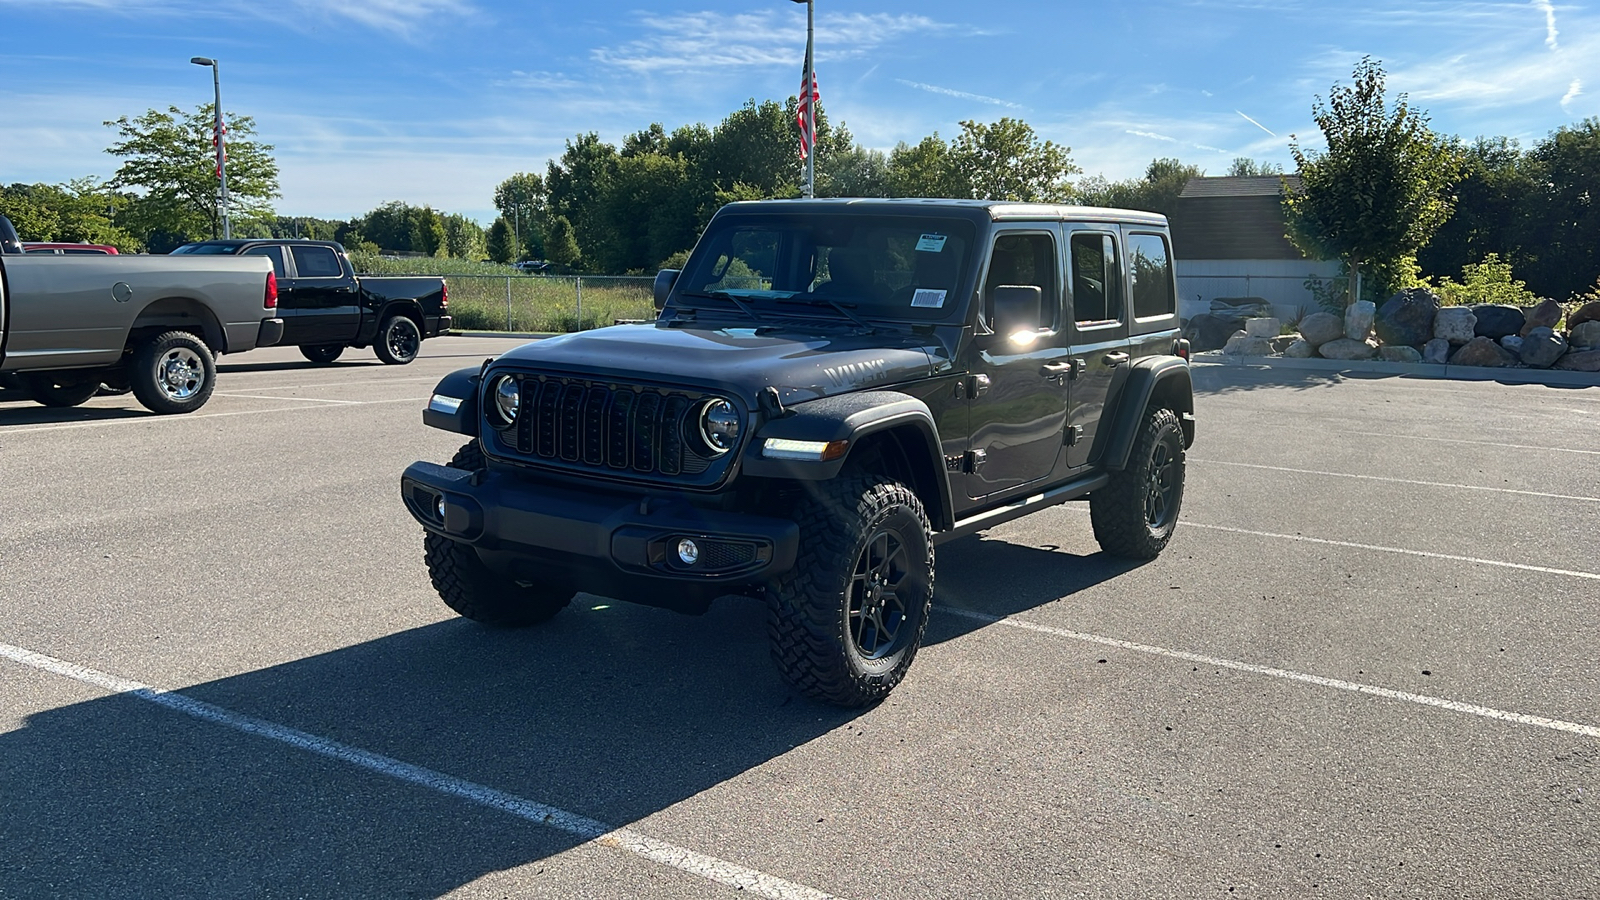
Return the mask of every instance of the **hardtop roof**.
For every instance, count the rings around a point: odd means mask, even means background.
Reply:
[[[756,212],[790,213],[803,212],[834,212],[854,214],[927,215],[958,213],[965,217],[985,215],[992,221],[1027,221],[1050,220],[1110,222],[1156,226],[1167,226],[1167,218],[1160,213],[1113,208],[987,200],[972,200],[937,198],[825,198],[749,201],[734,202],[723,208],[739,213]]]

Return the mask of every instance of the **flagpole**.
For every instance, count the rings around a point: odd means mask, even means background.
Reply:
[[[815,73],[814,68],[814,0],[806,0],[807,16],[806,72],[804,90],[810,93],[811,101],[808,105],[807,121],[810,149],[806,159],[806,172],[804,198],[814,198],[816,143],[816,100],[814,94]]]

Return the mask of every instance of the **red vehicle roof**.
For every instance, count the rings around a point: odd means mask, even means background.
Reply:
[[[107,245],[80,243],[54,242],[23,242],[24,253],[54,251],[61,251],[66,253],[118,255],[119,251],[116,247]]]

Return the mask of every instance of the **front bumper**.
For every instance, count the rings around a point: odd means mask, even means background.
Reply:
[[[424,338],[430,338],[446,333],[451,329],[453,322],[453,317],[449,315],[441,315],[437,316],[424,316]]]
[[[408,510],[424,528],[477,548],[487,561],[538,560],[543,566],[560,566],[577,589],[602,592],[609,576],[708,585],[744,585],[780,574],[794,567],[799,541],[798,527],[790,520],[700,508],[681,499],[648,494],[604,493],[539,484],[490,470],[475,477],[473,472],[417,461],[403,472],[400,492]],[[694,564],[684,564],[676,553],[680,540],[693,539],[701,554]]]

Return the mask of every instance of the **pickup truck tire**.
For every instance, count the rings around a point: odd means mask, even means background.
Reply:
[[[393,365],[404,365],[410,363],[418,354],[422,340],[421,330],[415,321],[406,315],[396,313],[388,315],[380,324],[377,340],[374,347],[376,354],[383,363]]]
[[[1108,486],[1094,492],[1090,498],[1091,522],[1096,539],[1103,551],[1114,556],[1145,560],[1153,559],[1162,552],[1175,530],[1183,496],[1185,473],[1184,440],[1178,416],[1170,409],[1152,408],[1147,411],[1125,469],[1112,473]]]
[[[214,358],[206,344],[195,335],[184,331],[169,331],[145,342],[134,350],[128,373],[129,383],[135,396],[144,407],[157,414],[178,414],[192,412],[205,404],[215,387],[216,373]]]
[[[73,407],[83,404],[96,395],[100,388],[99,382],[62,381],[52,377],[50,373],[39,373],[25,376],[23,380],[24,387],[36,401],[44,406],[58,408]]]
[[[576,592],[554,586],[526,584],[496,573],[485,565],[472,547],[429,531],[425,535],[425,559],[432,584],[447,606],[461,616],[484,624],[509,627],[528,626],[549,620],[569,604]],[[477,442],[473,441],[463,446],[450,461],[450,467],[471,471],[482,469],[486,463]]]
[[[339,344],[322,344],[318,345],[299,345],[299,350],[306,359],[316,364],[329,364],[336,360],[343,352],[345,347]]]
[[[811,697],[843,707],[862,707],[881,701],[902,680],[918,651],[926,628],[933,595],[934,557],[929,521],[920,499],[904,485],[872,476],[843,475],[833,481],[818,483],[796,504],[795,519],[800,528],[801,553],[794,568],[767,588],[772,659],[787,682]]]

